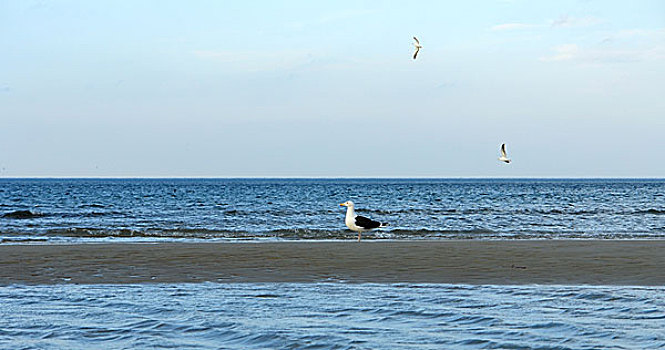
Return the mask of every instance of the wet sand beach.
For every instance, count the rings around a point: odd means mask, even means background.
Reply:
[[[394,283],[517,284],[627,285],[665,286],[665,240],[468,240],[421,241],[310,242],[190,243],[49,245],[0,245],[0,285],[17,284],[59,284],[64,283],[97,284],[214,282],[308,282],[343,281],[353,283]]]

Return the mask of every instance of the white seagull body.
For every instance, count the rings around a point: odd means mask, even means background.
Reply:
[[[413,45],[414,45],[415,49],[416,49],[414,53],[413,58],[415,60],[419,52],[419,50],[423,47],[420,44],[419,40],[414,36],[413,38],[415,42]]]
[[[345,219],[345,223],[348,228],[353,231],[358,232],[358,241],[362,240],[361,239],[361,233],[369,231],[374,229],[388,226],[388,223],[381,223],[362,216],[356,215],[354,208],[354,203],[351,201],[347,201],[339,205],[347,207],[347,210]]]
[[[506,163],[510,163],[511,161],[507,156],[505,148],[505,143],[501,145],[501,155],[498,159],[498,160]]]

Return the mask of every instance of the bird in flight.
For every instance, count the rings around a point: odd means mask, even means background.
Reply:
[[[413,57],[414,61],[416,59],[419,52],[419,50],[423,47],[420,44],[419,40],[414,36],[413,38],[415,42],[413,45],[414,45],[416,50],[415,51]]]
[[[501,155],[498,159],[498,160],[506,163],[510,163],[511,161],[511,160],[507,158],[507,154],[505,148],[505,144],[504,142],[501,146]]]
[[[388,223],[381,223],[362,216],[356,215],[354,208],[354,203],[351,201],[347,201],[339,205],[347,207],[347,210],[345,220],[345,224],[350,230],[358,232],[358,241],[362,240],[361,239],[361,233],[375,229],[385,227],[389,225]]]

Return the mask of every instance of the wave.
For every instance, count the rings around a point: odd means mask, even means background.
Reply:
[[[61,229],[53,229],[38,233],[41,235],[54,237],[58,236],[67,237],[94,238],[112,237],[125,238],[177,238],[200,239],[211,239],[222,238],[245,239],[276,238],[283,239],[327,239],[346,238],[353,233],[346,233],[342,230],[321,230],[299,229],[280,229],[255,232],[236,230],[210,229],[184,228],[175,229],[159,228],[133,229],[128,228],[114,229],[92,228],[82,228]],[[15,234],[25,235],[25,232],[15,232]]]
[[[585,209],[561,209],[557,208],[551,209],[496,209],[490,208],[456,209],[409,208],[396,210],[382,209],[357,210],[358,214],[377,218],[388,217],[408,216],[412,215],[421,216],[461,217],[469,215],[494,215],[498,216],[523,215],[529,216],[538,215],[569,216],[600,215],[624,215],[629,216],[652,215],[665,215],[665,209],[656,208],[638,209],[613,209],[607,208]],[[129,213],[116,210],[105,210],[61,212],[38,212],[27,210],[14,210],[0,215],[0,218],[9,219],[31,219],[47,217],[66,218],[126,217],[131,216]],[[221,211],[222,216],[233,217],[249,217],[262,216],[278,217],[344,214],[331,210],[318,211],[314,210],[272,210],[264,209],[258,210],[231,209]],[[99,205],[86,205],[87,208],[99,208]]]
[[[29,211],[31,210],[17,210],[7,213],[6,213],[1,216],[2,218],[11,219],[30,219],[37,218],[45,216],[45,214]]]
[[[525,214],[559,215],[596,215],[600,214],[619,215],[646,215],[644,214],[660,215],[665,214],[665,209],[620,209],[599,208],[595,209],[582,209],[578,210],[572,209],[524,209],[516,210],[516,213]]]
[[[111,216],[125,216],[126,214],[120,211],[100,211],[74,212],[44,213],[46,212],[35,212],[28,210],[17,210],[0,215],[0,218],[11,219],[29,219],[49,217],[64,218],[87,218]]]
[[[644,214],[661,215],[665,215],[665,209],[648,209],[646,210],[639,211],[636,213]]]
[[[665,215],[665,209],[657,209],[653,208],[645,209],[611,208],[579,209],[569,209],[555,208],[551,209],[529,208],[504,209],[498,208],[476,208],[460,209],[444,208],[440,209],[434,208],[408,208],[406,209],[397,209],[393,210],[387,209],[373,209],[357,210],[358,214],[366,213],[370,215],[392,215],[409,214],[432,215],[449,215],[453,216],[464,215],[559,215],[625,215]]]
[[[100,204],[93,203],[91,204],[84,204],[77,206],[80,208],[105,208],[108,206]]]
[[[51,237],[102,238],[107,237],[130,238],[178,238],[201,239],[231,238],[236,239],[260,239],[264,238],[287,239],[347,239],[351,237],[355,237],[356,233],[343,229],[311,229],[301,228],[269,230],[254,232],[239,230],[180,228],[176,229],[160,228],[144,228],[140,229],[124,228],[113,229],[109,228],[97,228],[78,227],[65,229],[61,228],[55,229],[49,229],[38,233],[18,231],[3,232],[4,234],[25,236],[32,235]],[[363,236],[368,237],[374,237],[385,238],[389,236],[408,238],[434,235],[438,232],[444,234],[453,232],[418,230],[396,230],[385,232],[373,232]],[[475,231],[466,231],[470,234]]]
[[[355,211],[359,214],[366,213],[382,215],[412,214],[428,214],[432,215],[437,214],[451,214],[462,213],[466,210],[453,209],[425,208],[406,208],[404,209],[359,209]],[[487,211],[491,211],[488,208]]]
[[[90,218],[94,217],[115,216],[124,216],[125,213],[118,211],[88,211],[90,212],[71,213],[67,212],[63,213],[53,213],[48,216],[54,216],[62,218]]]
[[[2,231],[0,235],[7,239],[22,237],[71,238],[93,239],[112,238],[149,239],[190,239],[213,240],[217,239],[254,240],[272,239],[281,240],[347,240],[357,238],[357,233],[344,229],[328,229],[284,228],[271,230],[257,231],[187,228],[170,229],[166,228],[97,228],[77,227],[67,229],[61,228],[38,231],[24,231],[18,230]],[[456,239],[554,239],[558,238],[573,239],[590,239],[655,238],[665,237],[665,229],[648,232],[552,231],[543,230],[499,231],[487,229],[457,229],[437,230],[420,228],[418,229],[399,229],[375,231],[363,234],[363,239],[373,240]]]

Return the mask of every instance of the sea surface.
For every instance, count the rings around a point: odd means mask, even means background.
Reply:
[[[353,239],[354,235],[344,227],[345,209],[338,204],[350,199],[355,202],[358,214],[389,223],[390,227],[365,234],[365,239],[552,239],[560,238],[617,239],[665,238],[665,180],[620,179],[560,180],[472,179],[0,179],[0,243],[131,241],[289,240],[332,240]]]
[[[428,284],[273,283],[110,284],[78,285],[66,283],[55,285],[0,285],[0,349],[143,349],[156,348],[201,349],[665,349],[665,286],[651,287],[622,286],[466,285]],[[624,239],[665,238],[665,180],[351,179],[0,179],[0,244],[43,244],[108,242],[338,240],[355,240],[355,235],[344,227],[344,210],[338,203],[353,199],[360,214],[391,224],[388,228],[365,234],[365,239],[413,240],[418,239]]]
[[[319,240],[352,239],[354,235],[344,227],[345,208],[338,206],[342,202],[353,199],[358,214],[389,223],[389,227],[365,235],[367,239],[450,239],[499,238],[503,239],[536,238],[665,238],[665,180],[605,180],[421,179],[0,179],[0,239],[3,243],[36,241],[60,242],[110,240],[136,241],[165,240]]]
[[[228,284],[203,283],[195,284],[7,286],[0,288],[0,349],[132,349],[155,348],[197,349],[583,349],[665,349],[665,287],[495,286],[325,283],[319,284]]]

